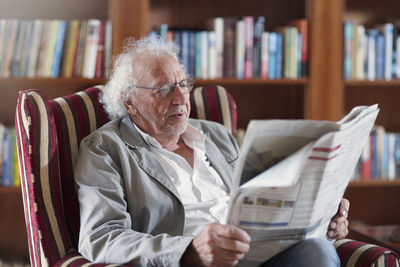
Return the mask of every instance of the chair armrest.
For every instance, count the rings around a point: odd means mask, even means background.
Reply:
[[[129,267],[125,265],[106,264],[100,263],[93,263],[89,261],[81,255],[81,254],[74,250],[68,253],[62,258],[59,261],[58,260],[54,266],[55,267],[68,266],[72,266],[76,267],[80,266],[85,265],[85,267],[90,267],[88,266],[95,267],[111,266],[114,267],[118,266],[125,267]]]
[[[399,266],[399,256],[393,251],[387,248],[380,246],[357,241],[349,239],[342,239],[335,242],[334,245],[335,246],[341,262],[341,266],[344,267],[363,266],[367,267],[372,266],[376,267],[387,266]]]

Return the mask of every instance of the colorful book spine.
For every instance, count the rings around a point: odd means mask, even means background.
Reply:
[[[236,78],[241,79],[245,78],[244,77],[244,73],[245,55],[245,22],[242,20],[238,20],[236,23],[236,47],[235,51],[236,69]]]
[[[254,29],[253,22],[254,20],[252,16],[245,16],[243,19],[245,23],[245,36],[246,34],[245,41],[245,58],[244,73],[244,77],[245,79],[249,79],[253,78],[253,34]]]
[[[253,78],[257,78],[261,77],[261,60],[262,40],[262,35],[264,31],[265,25],[265,17],[259,16],[255,22],[254,27],[253,49]]]
[[[54,51],[54,57],[52,65],[52,74],[51,76],[55,78],[59,77],[60,68],[61,64],[61,60],[63,51],[65,35],[66,30],[67,26],[67,22],[64,20],[60,21],[59,22],[59,23],[56,41]]]
[[[86,78],[91,79],[95,77],[96,65],[97,53],[99,41],[100,24],[101,24],[100,20],[96,19],[88,19],[87,30],[84,52],[83,60],[82,73],[82,77]]]
[[[347,79],[352,79],[353,77],[353,41],[354,27],[354,23],[350,21],[345,21],[344,26],[344,78]]]

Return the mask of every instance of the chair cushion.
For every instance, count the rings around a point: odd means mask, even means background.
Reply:
[[[195,118],[209,120],[221,123],[227,128],[230,133],[236,136],[237,120],[237,110],[235,102],[231,95],[224,87],[216,85],[209,85],[195,88],[192,92],[190,97],[191,105],[191,112],[190,117]]]
[[[79,209],[74,186],[73,169],[77,157],[79,141],[92,130],[97,128],[108,120],[101,105],[98,101],[98,95],[103,87],[94,87],[72,95],[48,101],[38,90],[26,90],[19,93],[15,122],[16,126],[21,177],[21,185],[23,196],[31,263],[36,266],[47,265],[53,265],[69,251],[76,248],[79,231]]]
[[[392,267],[399,266],[399,258],[397,254],[391,250],[380,246],[352,240],[350,239],[344,239],[336,241],[334,244],[341,262],[341,266],[346,267],[358,266],[363,267],[363,266],[368,267],[373,266],[377,267],[384,266]]]

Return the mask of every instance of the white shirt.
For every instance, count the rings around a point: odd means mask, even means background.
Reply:
[[[135,126],[146,142],[150,145],[151,149],[157,156],[176,188],[181,198],[185,211],[185,218],[184,235],[197,235],[203,229],[206,224],[213,223],[223,223],[225,220],[229,199],[228,190],[219,175],[207,160],[205,153],[205,146],[204,144],[205,138],[202,132],[188,124],[187,129],[181,136],[185,144],[193,150],[194,156],[193,169],[190,165],[183,157],[173,152],[167,151],[160,145],[156,139],[147,134]]]

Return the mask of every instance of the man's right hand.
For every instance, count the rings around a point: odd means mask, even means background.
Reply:
[[[195,236],[192,242],[183,255],[181,261],[181,266],[233,266],[237,264],[239,260],[243,258],[245,254],[250,249],[250,236],[243,230],[233,225],[209,224],[202,231],[199,235]]]

